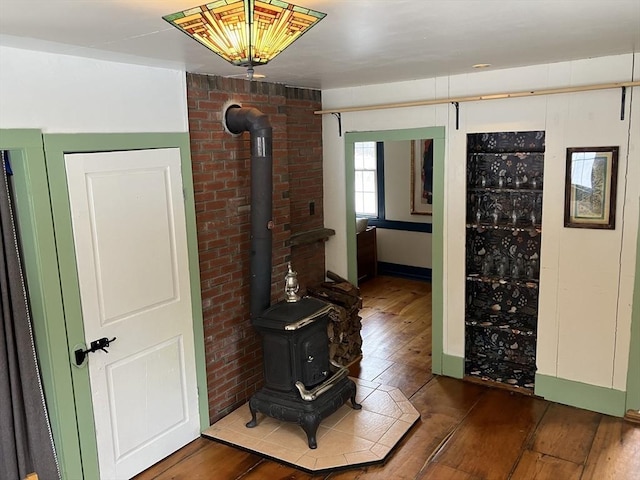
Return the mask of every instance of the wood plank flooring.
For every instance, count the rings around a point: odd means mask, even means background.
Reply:
[[[403,440],[385,464],[318,475],[312,475],[206,439],[198,439],[138,476],[136,480],[167,479],[212,480],[270,480],[274,479],[307,480],[490,480],[640,480],[640,425],[604,415],[548,402],[534,397],[431,374],[431,288],[427,283],[389,277],[377,277],[361,285],[363,300],[363,359],[350,370],[355,377],[399,387],[421,414],[421,419]]]

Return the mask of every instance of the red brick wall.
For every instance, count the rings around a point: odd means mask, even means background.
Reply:
[[[246,107],[254,107],[268,115],[273,128],[273,238],[272,301],[282,300],[287,261],[292,261],[303,289],[311,283],[322,281],[324,277],[324,244],[320,242],[292,248],[289,241],[292,233],[299,233],[323,227],[322,150],[321,117],[312,113],[321,108],[320,91],[291,88],[283,85],[193,74],[187,74],[188,113],[194,181],[204,322],[205,345],[210,421],[214,422],[246,401],[262,384],[262,355],[260,339],[249,322],[250,184],[250,145],[248,131],[237,138],[223,131],[222,110],[226,102],[233,101]],[[314,202],[315,214],[310,216],[309,202]]]
[[[319,95],[317,108],[309,109],[308,90],[296,90],[290,92],[286,106],[288,139],[291,228],[292,235],[324,228],[323,203],[322,142],[321,136],[322,128],[322,116],[312,113],[321,108]],[[324,280],[324,242],[318,242],[310,245],[297,246],[292,249],[291,261],[298,274],[298,279],[302,287],[319,283]],[[319,136],[308,134],[315,131]],[[316,268],[321,264],[323,268]]]

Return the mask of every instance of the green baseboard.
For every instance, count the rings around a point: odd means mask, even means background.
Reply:
[[[609,415],[620,417],[624,416],[625,412],[625,408],[626,392],[604,387],[596,386],[579,382],[540,374],[536,374],[535,381],[535,394],[542,397],[547,400],[576,407],[590,410]]]
[[[549,401],[619,417],[623,417],[626,411],[626,392],[622,391],[540,374],[536,374],[535,381],[535,394]],[[455,378],[464,378],[464,358],[446,354],[441,355],[441,371],[436,373]]]
[[[446,354],[442,354],[442,374],[450,377],[462,379],[464,375],[464,358]]]

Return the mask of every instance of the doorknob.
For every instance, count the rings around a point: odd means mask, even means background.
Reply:
[[[106,337],[104,337],[93,341],[90,344],[90,348],[86,350],[80,349],[75,350],[74,352],[76,364],[78,366],[82,365],[87,355],[94,352],[98,350],[102,350],[106,353],[110,353],[106,349],[110,344],[112,342],[116,340],[116,337],[109,339]]]

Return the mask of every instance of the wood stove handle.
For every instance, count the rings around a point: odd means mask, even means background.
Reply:
[[[287,331],[292,331],[297,330],[309,324],[314,322],[318,319],[328,314],[335,309],[333,305],[327,305],[313,314],[308,316],[293,323],[288,324],[283,328]]]
[[[295,385],[304,401],[312,401],[331,388],[340,380],[348,375],[348,368],[342,367],[327,380],[310,391],[306,389],[305,385],[298,380]]]

